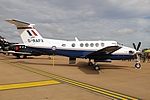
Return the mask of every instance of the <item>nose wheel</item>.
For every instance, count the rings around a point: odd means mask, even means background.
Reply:
[[[141,68],[141,64],[140,63],[136,63],[135,66],[135,68],[140,69]]]

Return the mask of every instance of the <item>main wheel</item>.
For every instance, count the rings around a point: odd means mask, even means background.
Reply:
[[[97,65],[95,65],[94,68],[96,71],[100,70],[100,67]]]
[[[141,64],[140,63],[136,63],[135,66],[135,68],[139,69],[140,67],[141,69]]]
[[[24,60],[26,58],[28,57],[25,55],[23,55]]]
[[[49,56],[48,59],[49,60],[52,58]]]
[[[88,63],[89,66],[93,66],[93,63],[91,62]]]

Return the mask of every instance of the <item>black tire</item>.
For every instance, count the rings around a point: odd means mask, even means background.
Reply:
[[[15,57],[18,59],[20,59],[20,56],[18,55]]]
[[[135,68],[140,69],[141,68],[141,64],[140,63],[136,63],[135,66]]]
[[[96,71],[100,70],[100,67],[97,65],[95,65],[94,68]]]
[[[25,55],[23,55],[24,60],[26,58],[28,57]]]
[[[49,56],[48,59],[49,60],[52,58]]]

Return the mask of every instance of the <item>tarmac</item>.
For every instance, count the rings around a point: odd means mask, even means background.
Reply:
[[[88,59],[77,59],[76,65],[69,65],[68,57],[58,56],[54,56],[54,60],[47,60],[48,56],[37,56],[29,57],[26,59],[17,59],[13,56],[6,56],[0,53],[0,100],[63,100],[109,100],[113,99],[136,100],[140,99],[145,100],[150,100],[150,63],[145,63],[141,62],[142,68],[140,69],[134,69],[135,61],[114,61],[111,63],[97,63],[101,67],[101,71],[95,71],[92,67],[87,65]],[[52,65],[54,61],[54,66]]]

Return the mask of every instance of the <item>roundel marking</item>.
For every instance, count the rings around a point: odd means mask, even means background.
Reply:
[[[56,50],[56,46],[52,46],[52,50]]]

